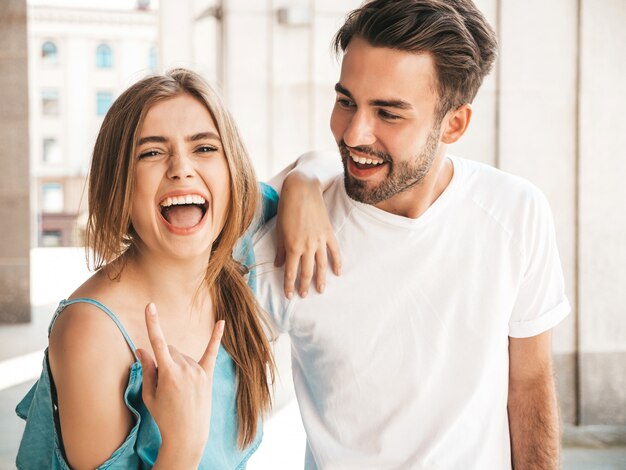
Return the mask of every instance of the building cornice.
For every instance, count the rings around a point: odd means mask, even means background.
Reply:
[[[93,9],[86,9],[63,7],[38,6],[34,5],[28,7],[28,21],[37,23],[42,22],[67,24],[72,23],[83,25],[88,24],[95,24],[100,25],[104,24],[119,25],[156,25],[158,18],[158,13],[153,10],[115,10]]]

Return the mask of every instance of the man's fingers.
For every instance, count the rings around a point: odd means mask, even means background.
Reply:
[[[318,293],[323,293],[325,286],[326,279],[327,259],[327,250],[324,248],[317,250],[315,257],[316,267],[315,265],[316,279],[316,285]]]
[[[207,375],[212,376],[214,366],[218,353],[221,340],[224,331],[225,321],[221,320],[215,324],[211,338],[205,351],[202,357],[198,363],[205,371]]]
[[[146,306],[145,313],[145,319],[147,330],[151,345],[155,355],[158,366],[162,368],[170,367],[172,360],[164,335],[161,329],[155,304],[151,302]]]
[[[332,269],[335,275],[339,276],[341,273],[342,262],[340,248],[333,233],[327,242],[327,248],[330,255]]]
[[[284,275],[284,291],[287,298],[290,299],[292,298],[295,287],[295,281],[296,281],[301,254],[298,252],[292,251],[287,254],[285,262]]]
[[[277,237],[276,254],[274,262],[274,266],[278,267],[282,266],[285,261],[285,248],[283,240],[281,236],[277,232]]]
[[[299,292],[300,296],[304,297],[308,294],[308,290],[313,276],[315,265],[315,253],[304,253],[301,258],[300,261],[301,268],[300,269]]]

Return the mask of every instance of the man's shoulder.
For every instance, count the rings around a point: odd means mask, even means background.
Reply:
[[[529,227],[533,227],[539,224],[547,227],[552,224],[553,216],[548,200],[542,191],[534,184],[525,178],[515,175],[480,162],[454,157],[455,167],[462,174],[461,178],[460,191],[463,200],[470,204],[515,238],[521,238],[523,233],[527,232]]]
[[[527,205],[533,201],[540,201],[546,199],[541,190],[533,183],[524,177],[513,174],[482,162],[459,157],[451,156],[454,162],[455,170],[461,173],[462,182],[461,189],[465,196],[480,204],[490,206],[499,206],[510,209]]]
[[[344,179],[344,175],[341,174],[334,177],[334,178],[324,192],[324,199],[328,208],[330,214],[331,213],[337,210],[335,203],[342,200],[347,202],[349,198],[345,191]]]

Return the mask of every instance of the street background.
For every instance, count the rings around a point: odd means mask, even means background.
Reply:
[[[0,231],[0,467],[11,468],[22,427],[12,410],[39,372],[47,325],[58,301],[68,296],[87,275],[81,246],[85,219],[85,177],[96,133],[109,106],[126,87],[146,74],[184,65],[198,71],[221,91],[241,130],[260,179],[268,179],[306,150],[335,148],[328,124],[340,62],[330,51],[329,42],[347,12],[361,3],[357,0],[95,0],[0,0]],[[623,50],[626,43],[626,0],[476,0],[496,30],[500,41],[500,57],[476,98],[472,123],[462,141],[449,149],[453,154],[481,161],[529,179],[546,194],[554,214],[558,242],[572,314],[554,330],[553,350],[561,413],[565,428],[565,468],[626,468],[626,289],[626,212],[623,207],[626,196],[626,135],[621,117],[626,106],[626,63]],[[300,468],[305,440],[290,384],[289,345],[283,339],[277,350],[283,387],[279,387],[274,415],[267,422],[264,442],[249,468]]]

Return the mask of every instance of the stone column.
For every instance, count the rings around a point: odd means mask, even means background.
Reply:
[[[626,5],[622,0],[583,0],[581,4],[580,127],[579,209],[580,305],[580,425],[626,425],[626,251],[626,187],[624,183],[626,138],[622,116],[626,105],[626,64],[624,60]]]
[[[526,178],[539,187],[547,197],[553,212],[558,246],[564,274],[567,297],[572,305],[572,313],[553,330],[553,351],[562,420],[568,424],[575,424],[577,419],[576,368],[576,321],[578,312],[576,274],[576,152],[577,6],[575,1],[546,2],[531,0],[522,3],[510,0],[500,0],[499,117],[498,165],[501,169]]]
[[[0,89],[0,164],[1,169],[0,174],[0,323],[30,322],[30,202],[28,95],[27,18],[27,7],[26,0],[3,0],[0,10]]]

